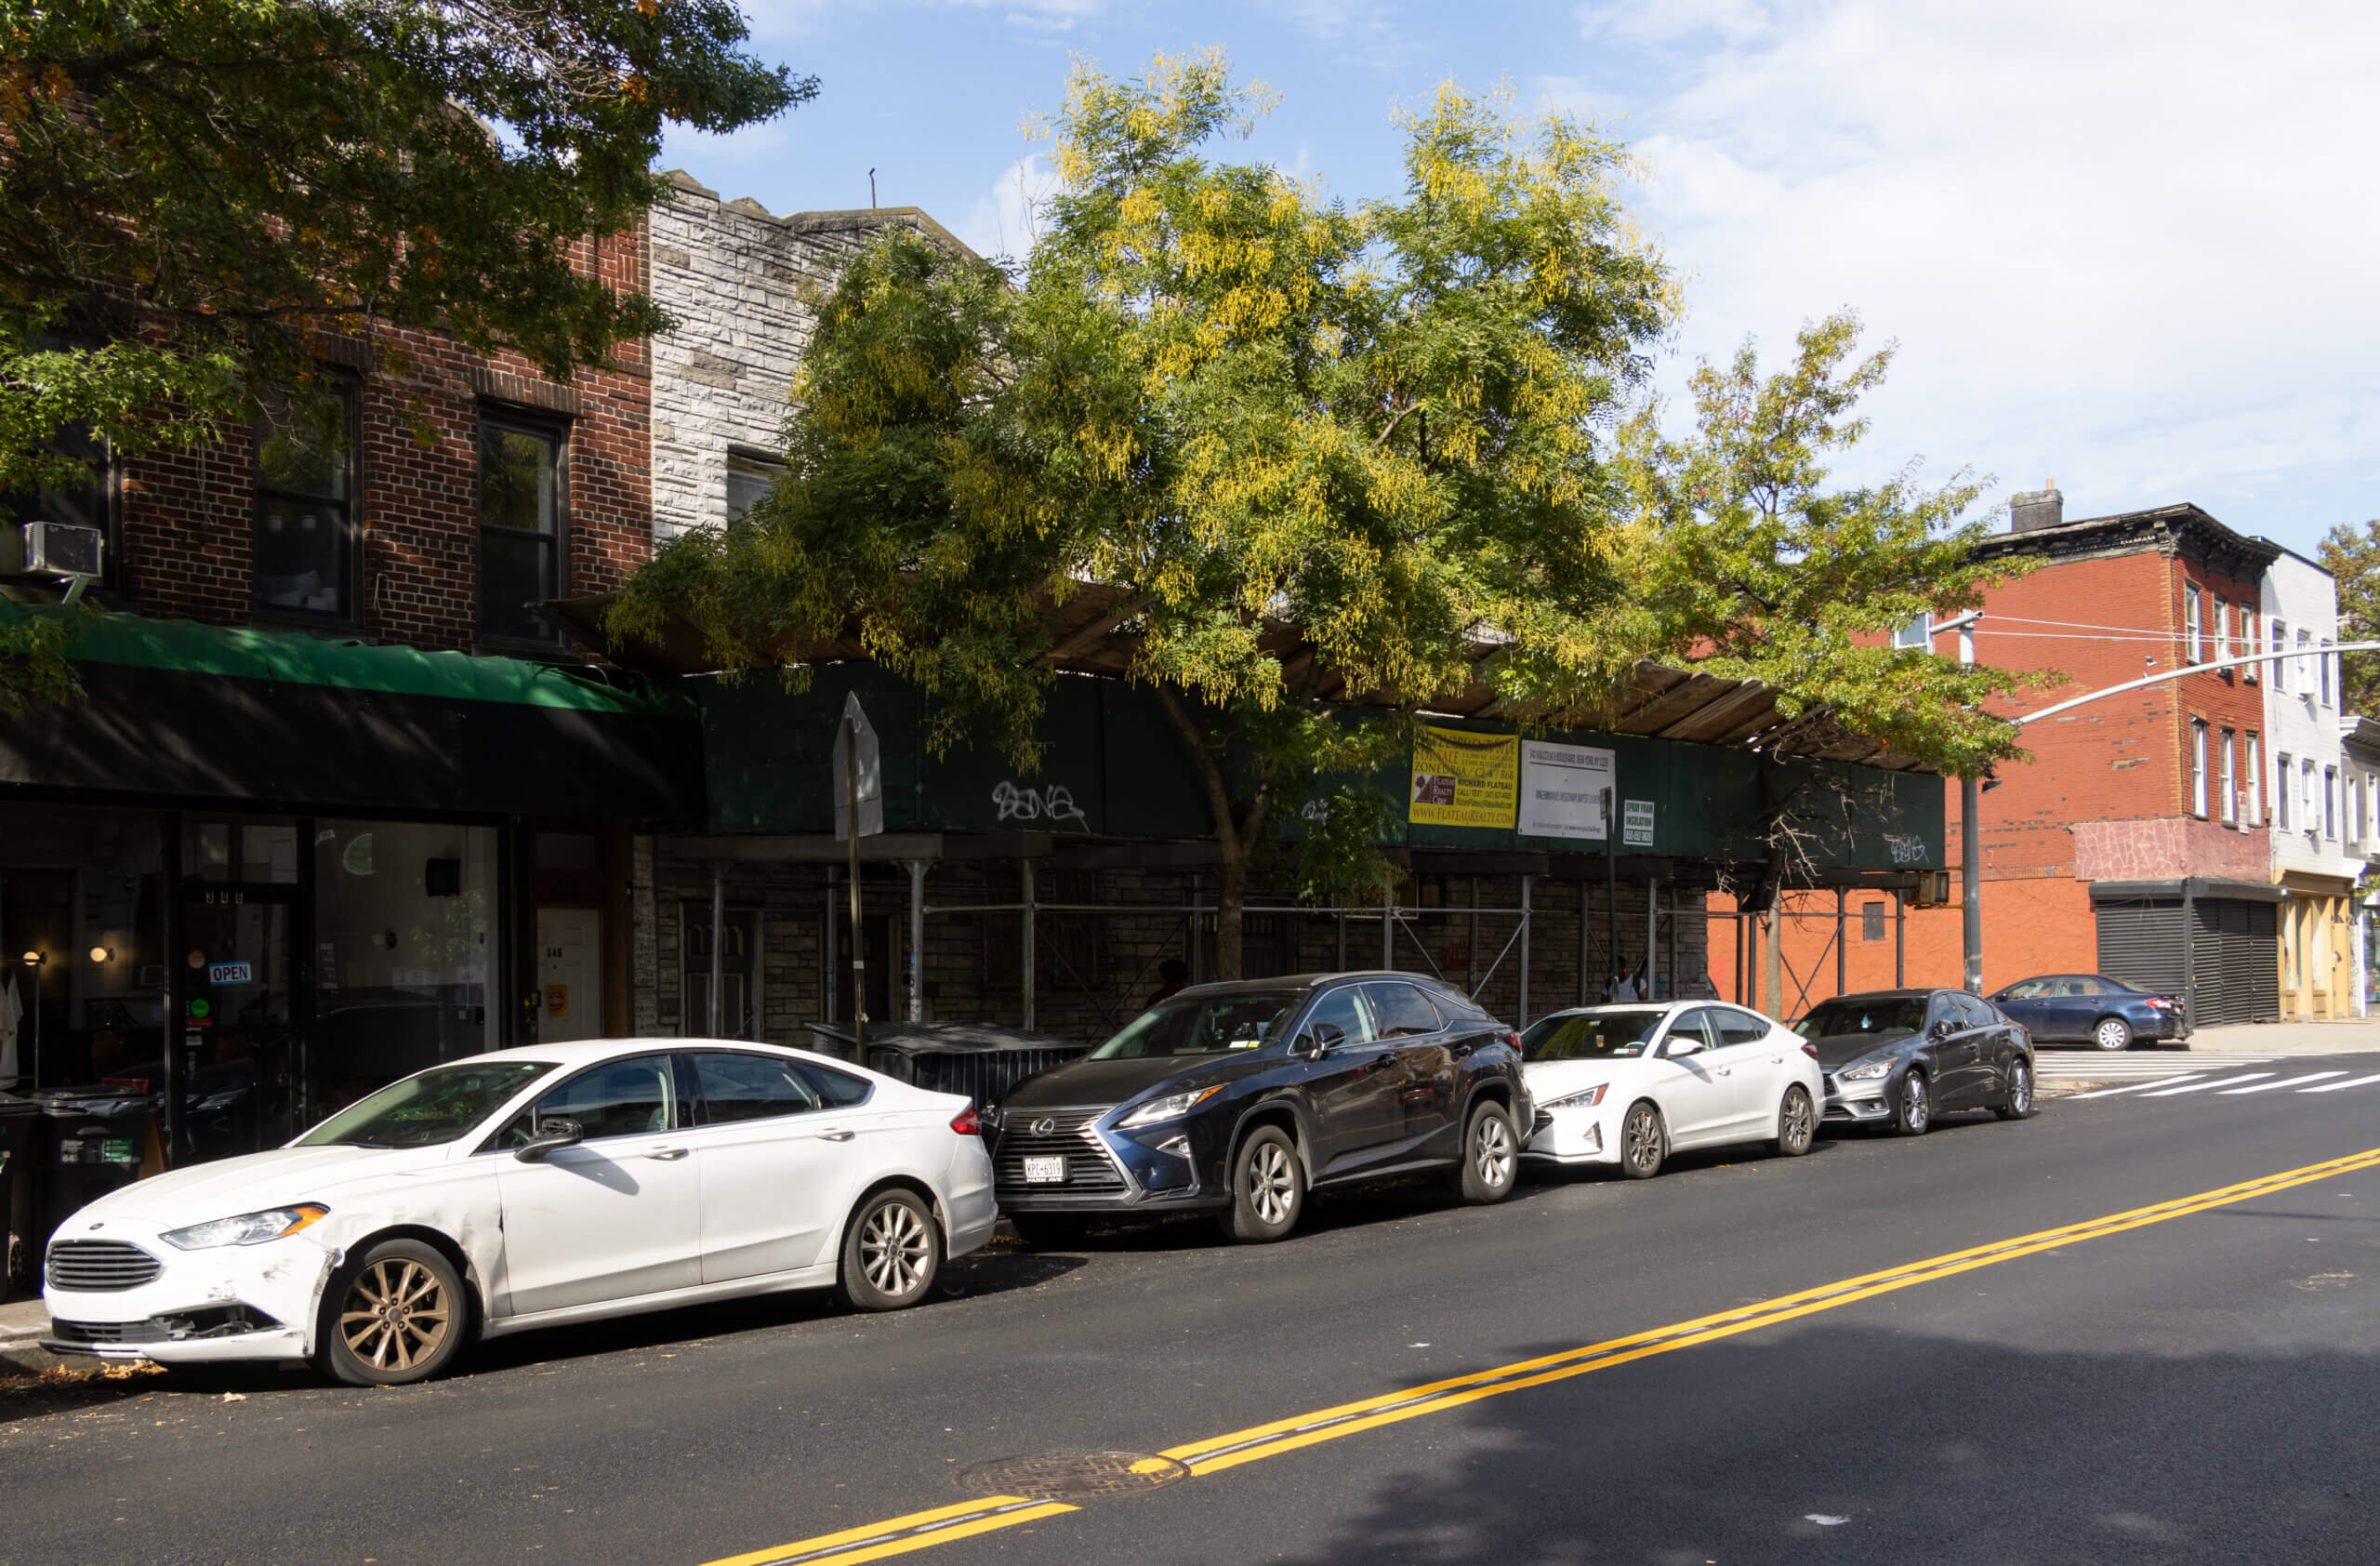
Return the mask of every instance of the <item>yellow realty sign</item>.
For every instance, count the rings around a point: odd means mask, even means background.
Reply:
[[[1408,820],[1414,823],[1511,829],[1514,825],[1518,794],[1519,750],[1517,736],[1483,734],[1423,724],[1413,752]]]

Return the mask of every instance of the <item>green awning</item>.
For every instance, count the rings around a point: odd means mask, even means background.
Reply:
[[[192,620],[18,603],[0,596],[0,624],[13,624],[35,617],[64,619],[76,627],[67,656],[81,662],[395,694],[649,717],[692,718],[696,709],[685,697],[654,689],[641,676],[625,675],[634,685],[613,684],[569,667],[523,658],[418,649],[312,636],[299,631],[212,626]]]

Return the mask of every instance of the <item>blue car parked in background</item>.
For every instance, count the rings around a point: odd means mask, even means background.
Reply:
[[[2027,978],[1990,997],[1995,1005],[2030,1030],[2037,1043],[2087,1043],[2106,1051],[2122,1051],[2138,1040],[2153,1042],[2184,1038],[2188,1031],[2182,1005],[2175,998],[2142,990],[2099,975],[2058,975]]]

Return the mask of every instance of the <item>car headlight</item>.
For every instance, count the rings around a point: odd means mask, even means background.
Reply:
[[[191,1250],[260,1243],[287,1237],[309,1227],[328,1214],[328,1208],[316,1203],[301,1203],[291,1206],[215,1220],[164,1233],[160,1238],[179,1249]]]
[[[1888,1075],[1895,1064],[1889,1057],[1864,1062],[1851,1067],[1838,1073],[1838,1081],[1868,1081],[1879,1079]]]
[[[1608,1084],[1597,1084],[1592,1087],[1544,1102],[1540,1108],[1548,1110],[1580,1108],[1599,1105],[1605,1095]]]
[[[1117,1123],[1115,1129],[1127,1130],[1155,1124],[1181,1117],[1222,1090],[1220,1085],[1205,1089],[1173,1094],[1151,1100],[1137,1107]]]

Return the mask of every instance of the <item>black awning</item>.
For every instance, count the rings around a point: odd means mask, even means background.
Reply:
[[[2196,877],[2161,881],[2096,882],[2089,884],[2090,896],[2095,902],[2148,898],[2179,898],[2187,895],[2195,899],[2238,900],[2273,902],[2283,900],[2285,894],[2281,887],[2268,883]]]

